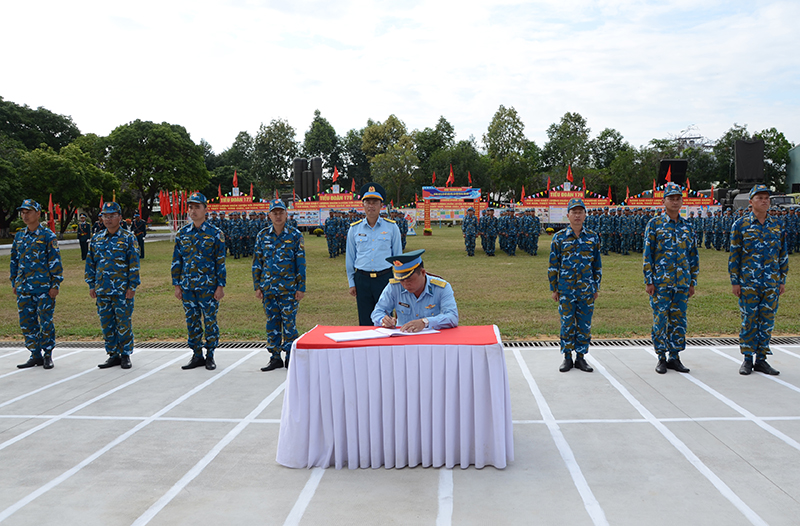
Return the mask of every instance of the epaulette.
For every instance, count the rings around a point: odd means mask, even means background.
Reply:
[[[444,288],[447,284],[448,283],[444,280],[437,278],[432,278],[430,281],[431,284]]]
[[[350,224],[350,226],[354,226],[358,224],[364,220],[363,218]]]
[[[386,219],[386,221],[391,223],[396,224],[396,221],[392,220],[393,219],[384,218],[385,221]]]
[[[394,278],[390,278],[389,283],[390,284],[399,284],[400,282],[400,281]]]

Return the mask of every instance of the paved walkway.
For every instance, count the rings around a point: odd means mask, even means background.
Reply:
[[[535,524],[556,525],[799,524],[800,508],[800,345],[776,345],[771,363],[783,373],[777,377],[737,375],[740,357],[735,346],[689,347],[682,358],[692,373],[656,375],[652,349],[630,346],[592,348],[590,360],[596,372],[557,372],[560,356],[555,348],[507,348],[515,438],[515,461],[506,469],[459,469],[291,470],[275,463],[275,454],[286,370],[263,373],[258,369],[269,361],[264,348],[218,348],[216,371],[179,369],[190,357],[187,349],[142,347],[133,354],[133,369],[97,370],[105,355],[100,348],[63,347],[57,349],[55,370],[14,368],[28,357],[22,348],[0,347],[0,522],[5,524],[110,525],[391,524],[484,525]]]

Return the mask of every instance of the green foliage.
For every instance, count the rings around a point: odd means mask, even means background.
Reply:
[[[360,130],[352,129],[339,141],[341,148],[342,170],[341,174],[344,178],[341,184],[346,187],[352,186],[349,181],[355,180],[355,187],[357,192],[362,185],[372,180],[371,170],[369,162],[366,155],[362,149],[365,128]]]
[[[506,108],[501,104],[488,127],[487,131],[483,136],[483,141],[487,149],[489,156],[492,160],[501,160],[512,154],[520,155],[523,153],[527,141],[524,135],[524,125],[517,112],[513,107]]]
[[[34,110],[26,105],[21,106],[11,101],[6,101],[0,96],[0,135],[4,135],[18,142],[27,150],[33,150],[44,144],[54,149],[58,150],[67,145],[80,136],[80,131],[69,116],[59,115],[41,107]]]
[[[253,179],[262,191],[270,193],[290,180],[290,171],[293,160],[300,154],[300,147],[295,138],[296,133],[294,128],[284,119],[273,119],[267,127],[262,123],[254,141],[252,169],[253,173]]]
[[[389,147],[398,142],[402,137],[407,135],[407,130],[405,124],[392,114],[383,123],[377,122],[370,122],[363,132],[362,146],[361,149],[371,163],[375,156],[388,151]]]
[[[372,172],[376,180],[386,188],[388,194],[394,193],[396,203],[400,203],[402,191],[412,181],[412,174],[417,168],[419,163],[411,137],[404,135],[395,143],[390,145],[384,153],[377,154],[372,161]]]
[[[334,166],[341,166],[341,162],[339,139],[332,125],[326,119],[322,117],[319,110],[315,110],[314,118],[309,129],[305,134],[303,147],[304,153],[308,158],[319,157],[323,159],[323,170],[328,172],[329,177],[333,177]]]
[[[765,148],[764,155],[765,159],[764,166],[764,175],[766,184],[773,186],[778,189],[782,189],[786,187],[787,166],[789,162],[789,151],[795,146],[785,138],[784,134],[773,127],[769,129],[756,133],[753,138],[764,140],[765,144]]]
[[[590,133],[586,119],[579,114],[566,112],[558,124],[551,124],[547,130],[548,141],[543,148],[543,157],[546,170],[563,175],[561,177],[566,178],[567,167],[571,165],[573,169],[583,167],[588,167],[591,159],[592,149],[589,137]],[[602,147],[613,147],[614,139],[613,131],[609,130],[603,137]],[[553,177],[553,183],[560,183],[561,179]]]

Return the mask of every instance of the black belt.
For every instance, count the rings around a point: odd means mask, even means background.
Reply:
[[[356,272],[367,276],[371,278],[376,278],[385,274],[391,271],[392,269],[390,266],[389,268],[379,271],[366,271],[358,269],[356,269]]]

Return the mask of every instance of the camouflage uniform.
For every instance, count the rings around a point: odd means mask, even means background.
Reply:
[[[135,291],[140,284],[138,247],[134,235],[121,227],[116,233],[111,236],[106,229],[94,235],[91,241],[85,267],[85,280],[90,289],[94,290],[97,296],[96,303],[105,342],[105,348],[109,356],[130,355],[133,350],[134,337],[131,324],[131,318],[134,306],[134,298],[127,299],[125,295],[128,290]]]
[[[493,216],[488,215],[488,213],[483,216],[479,222],[478,229],[482,239],[482,243],[485,253],[489,256],[494,256],[495,252],[495,242],[498,232],[498,220]]]
[[[139,247],[139,251],[140,259],[145,257],[144,245],[144,241],[146,236],[147,227],[147,223],[139,217],[138,213],[134,218],[131,229],[136,238]]]
[[[20,327],[24,337],[26,347],[31,353],[31,357],[38,365],[42,364],[45,356],[50,358],[55,344],[55,330],[53,319],[55,300],[49,293],[51,289],[58,289],[63,280],[61,259],[56,236],[52,231],[45,227],[39,226],[33,233],[27,228],[16,233],[11,249],[10,272],[10,279],[16,294]]]
[[[338,254],[339,243],[338,236],[338,218],[335,217],[335,211],[325,220],[324,229],[329,254],[329,258],[335,258]]]
[[[88,251],[89,242],[91,238],[92,234],[91,224],[87,222],[83,222],[78,224],[77,231],[77,239],[78,237],[81,253],[81,259],[85,261]]]
[[[788,257],[786,246],[782,241],[780,229],[774,218],[767,215],[763,226],[752,212],[736,220],[732,228],[732,240],[728,268],[732,285],[741,285],[739,304],[742,321],[740,333],[740,350],[746,356],[757,355],[757,359],[762,359],[770,353],[769,343],[779,302],[779,287],[785,283],[788,272]]]
[[[299,337],[296,327],[296,317],[298,302],[295,297],[296,291],[305,292],[306,270],[303,236],[300,231],[286,224],[280,235],[276,234],[272,225],[260,232],[257,237],[252,272],[255,291],[261,290],[263,295],[262,303],[267,317],[266,329],[269,348],[272,356],[280,358],[280,352],[284,351],[288,361],[293,341]]]
[[[185,225],[176,235],[171,268],[172,284],[180,287],[187,322],[188,344],[196,356],[202,357],[204,326],[205,330],[207,357],[213,357],[219,338],[217,315],[219,303],[214,297],[217,287],[226,287],[225,238],[221,230],[206,221],[198,228],[192,223]]]
[[[685,349],[686,313],[690,287],[696,286],[699,269],[699,259],[694,237],[687,222],[679,216],[676,222],[665,213],[651,219],[646,226],[643,261],[644,283],[655,285],[655,290],[650,300],[654,318],[652,333],[653,347],[661,360],[668,351],[670,359],[677,359],[679,352]]]
[[[468,256],[474,256],[476,235],[477,231],[478,221],[474,214],[472,216],[466,215],[463,221],[461,227],[465,242],[465,246]]]
[[[602,274],[601,249],[601,240],[599,235],[584,227],[577,237],[570,225],[555,234],[551,243],[548,276],[551,292],[558,292],[559,312],[561,319],[560,341],[562,353],[566,355],[574,350],[581,355],[587,353],[591,339],[591,326],[594,304],[594,296],[599,290]]]

